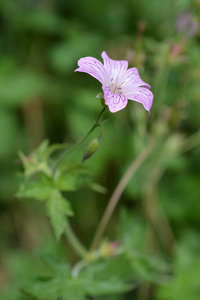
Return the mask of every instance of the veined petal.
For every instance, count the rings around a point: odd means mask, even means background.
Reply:
[[[92,57],[86,57],[79,59],[78,64],[79,68],[78,68],[74,71],[84,72],[89,74],[98,80],[103,84],[104,80],[105,73],[105,69],[102,63],[98,60]]]
[[[134,87],[137,87],[142,86],[149,89],[151,88],[151,86],[144,82],[141,78],[137,69],[137,68],[134,67],[127,70],[124,76],[124,82],[121,86],[123,89],[123,93],[125,94],[132,91]]]
[[[109,109],[112,113],[114,113],[120,110],[121,110],[127,105],[128,101],[126,97],[122,94],[116,94],[112,93],[108,87],[103,86],[102,88],[104,92],[104,94],[105,104],[108,105]]]
[[[106,53],[107,52],[103,51],[101,56],[102,56],[104,62],[104,66],[106,71],[106,76],[104,84],[106,85],[113,82],[114,83],[118,82],[120,85],[123,80],[123,77],[128,67],[128,62],[124,60],[119,61],[110,59]]]
[[[137,87],[131,92],[126,94],[127,99],[136,101],[142,103],[144,107],[147,111],[151,111],[150,110],[152,106],[153,100],[153,96],[152,92],[148,89],[143,87]]]

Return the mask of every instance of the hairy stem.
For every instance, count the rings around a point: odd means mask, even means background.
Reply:
[[[136,159],[132,162],[130,166],[125,173],[116,187],[111,197],[104,213],[98,227],[96,232],[92,243],[91,250],[92,251],[96,248],[97,248],[99,242],[106,228],[115,208],[123,192],[131,178],[136,171],[153,149],[154,143],[151,139],[149,143],[147,146]]]

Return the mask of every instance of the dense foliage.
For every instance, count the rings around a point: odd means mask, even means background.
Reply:
[[[0,154],[1,173],[0,185],[0,299],[7,300],[49,299],[56,300],[108,299],[113,300],[145,299],[154,300],[198,300],[200,296],[200,243],[199,239],[200,221],[199,183],[200,179],[200,130],[200,77],[199,24],[200,4],[198,0],[178,0],[174,1],[146,0],[103,1],[81,0],[1,0],[0,5],[0,132],[1,139]],[[99,59],[103,49],[114,59],[127,59],[130,67],[137,67],[142,78],[151,85],[154,99],[150,117],[140,104],[130,101],[125,109],[114,114],[106,112],[103,121],[103,134],[96,153],[82,163],[87,147],[99,134],[99,127],[61,164],[56,180],[52,180],[50,167],[54,164],[59,154],[68,149],[89,130],[102,108],[100,99],[94,97],[101,92],[101,85],[89,75],[74,73],[79,57],[92,56]],[[90,248],[96,229],[113,192],[128,168],[148,146],[149,140],[153,145],[146,158],[137,169],[124,189],[120,201],[96,250],[80,258],[67,241],[63,233],[68,221],[86,249]]]

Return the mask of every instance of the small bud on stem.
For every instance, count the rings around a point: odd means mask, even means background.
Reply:
[[[95,139],[91,141],[86,150],[82,161],[83,162],[94,154],[97,150],[99,146],[99,141],[96,137]]]

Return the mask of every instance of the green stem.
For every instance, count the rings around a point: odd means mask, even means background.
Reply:
[[[75,251],[80,257],[85,258],[88,253],[87,251],[77,238],[74,233],[72,229],[68,220],[67,218],[66,230],[65,228],[65,234],[70,244]]]
[[[154,141],[150,140],[147,146],[136,159],[132,162],[130,166],[125,173],[116,187],[109,201],[101,220],[96,231],[92,244],[91,249],[91,251],[94,251],[97,247],[100,240],[107,226],[115,208],[123,192],[130,180],[133,175],[150,153],[152,150],[154,145]]]
[[[54,174],[56,170],[59,165],[64,158],[74,150],[88,138],[88,137],[94,130],[97,126],[101,126],[99,127],[102,128],[102,126],[100,122],[103,115],[106,109],[106,107],[104,107],[101,111],[97,118],[95,123],[85,135],[75,144],[69,149],[66,149],[57,159],[54,164],[53,168],[53,172]]]

